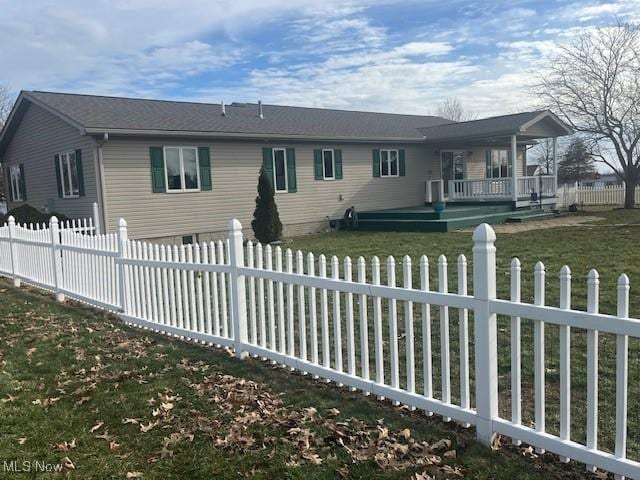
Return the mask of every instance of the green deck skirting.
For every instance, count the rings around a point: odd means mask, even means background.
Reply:
[[[527,207],[514,210],[511,205],[501,204],[497,205],[447,205],[444,211],[438,214],[429,206],[414,207],[364,212],[359,213],[360,229],[368,231],[407,231],[446,232],[479,225],[484,222],[495,224],[509,222],[521,222],[535,220],[540,220],[553,216],[540,210]]]

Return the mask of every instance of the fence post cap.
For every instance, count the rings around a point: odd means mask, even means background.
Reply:
[[[493,243],[496,239],[496,235],[494,229],[490,225],[486,223],[482,223],[475,229],[472,238],[474,242],[479,243]]]
[[[591,269],[588,274],[588,280],[591,281],[595,281],[599,280],[599,274],[597,270],[595,269]]]
[[[127,223],[125,219],[124,218],[120,218],[118,222],[118,227],[121,228],[125,228],[127,227]]]
[[[540,261],[538,261],[535,265],[534,269],[535,269],[536,272],[544,272],[545,270],[545,265]]]
[[[518,268],[518,270],[521,266],[521,262],[518,257],[514,257],[511,262],[511,267],[514,268]]]
[[[242,226],[239,220],[234,218],[229,221],[229,230],[232,231],[240,231],[242,230]]]
[[[50,224],[58,224],[59,222],[58,218],[55,215],[50,217]]]
[[[618,287],[624,287],[628,288],[630,284],[630,281],[628,276],[624,273],[622,273],[618,278]]]
[[[560,272],[560,276],[563,277],[570,277],[571,275],[571,270],[569,266],[568,265],[564,265],[561,269]]]
[[[11,225],[15,225],[15,219],[13,215],[10,215],[7,220],[8,224]]]

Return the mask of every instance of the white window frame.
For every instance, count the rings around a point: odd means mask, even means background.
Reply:
[[[278,148],[272,148],[272,165],[274,189],[275,193],[288,193],[288,185],[289,181],[288,178],[287,157],[287,153],[286,148],[276,147]],[[284,189],[278,190],[277,187],[277,181],[276,158],[276,151],[283,151],[284,166],[284,170],[285,184]]]
[[[393,177],[399,177],[400,169],[400,162],[399,149],[380,149],[380,178]],[[391,174],[391,163],[392,165],[391,156],[391,152],[396,152],[396,174]],[[386,161],[388,169],[388,173],[383,175],[383,167],[382,169],[383,161],[383,152],[387,152],[387,159]]]
[[[322,149],[322,162],[323,176],[323,180],[331,181],[336,179],[335,162],[335,150],[333,149]],[[330,177],[326,176],[325,163],[325,152],[331,152],[332,170],[333,174],[334,175]]]
[[[491,176],[487,176],[486,178],[491,179],[501,179],[512,178],[512,173],[510,176],[510,170],[512,170],[511,163],[509,157],[510,156],[508,148],[491,148],[487,150],[489,150],[491,158],[491,167],[489,171],[491,172]],[[507,172],[506,176],[502,176],[502,167],[500,164],[498,167],[499,175],[496,177],[493,176],[493,151],[503,152],[502,151],[506,152],[506,158]]]
[[[166,189],[165,188],[166,193],[178,193],[201,192],[201,187],[200,170],[198,148],[194,146],[181,146],[167,145],[163,147],[165,181]],[[168,149],[178,149],[179,153],[180,167],[180,179],[181,189],[173,189],[169,188],[168,173],[166,158],[167,158],[166,151]],[[189,189],[185,188],[185,175],[184,164],[183,151],[188,149],[195,151],[196,164],[197,188],[193,189]]]
[[[76,176],[77,174],[77,160],[75,151],[70,151],[58,155],[58,160],[59,164],[58,167],[60,171],[60,180],[62,183],[61,188],[62,194],[62,198],[67,199],[80,197],[79,190],[79,183],[80,179],[76,178],[78,182],[77,187],[78,194],[74,194],[73,183],[72,179],[73,179],[70,162],[70,157],[72,154],[76,164]],[[65,179],[63,166],[66,161],[67,167],[67,178]],[[69,190],[70,194],[66,194],[65,184],[65,180],[69,183]]]
[[[24,201],[23,193],[21,187],[22,180],[21,176],[20,165],[14,165],[9,167],[9,180],[11,184],[11,201],[16,202]]]

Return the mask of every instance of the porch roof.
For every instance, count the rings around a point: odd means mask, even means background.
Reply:
[[[574,133],[571,128],[550,111],[542,110],[498,116],[469,121],[449,123],[420,128],[420,132],[424,135],[425,140],[430,143],[439,143],[443,141],[450,141],[461,142],[479,140],[507,140],[511,135],[516,135],[522,140],[533,140],[537,138],[544,138],[568,135]]]

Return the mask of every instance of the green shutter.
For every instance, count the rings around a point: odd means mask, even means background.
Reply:
[[[273,188],[275,189],[274,175],[273,168],[273,152],[272,148],[265,147],[263,150],[263,168]]]
[[[165,175],[165,170],[163,148],[158,146],[153,146],[149,148],[150,153],[152,188],[153,193],[162,193],[166,192]]]
[[[315,180],[323,180],[324,176],[323,160],[322,155],[322,149],[314,149],[314,176]]]
[[[54,160],[57,185],[57,189],[58,197],[61,198],[63,197],[63,188],[61,178],[61,172],[59,159],[59,155],[54,155]]]
[[[9,201],[13,201],[14,200],[13,189],[11,180],[10,169],[8,166],[5,170],[6,174],[7,183],[9,196]]]
[[[335,172],[335,179],[339,180],[343,179],[342,155],[342,151],[340,149],[336,149],[335,151],[334,149]]]
[[[20,174],[20,187],[22,195],[22,201],[27,201],[26,181],[24,168],[24,164],[20,164],[19,166]]]
[[[381,176],[380,171],[380,150],[378,149],[374,149],[373,152],[373,177],[379,177]]]
[[[287,148],[286,151],[287,175],[288,192],[293,193],[297,192],[297,190],[295,152],[295,148]]]
[[[78,182],[79,196],[85,196],[85,190],[83,172],[82,153],[81,149],[77,149],[75,152],[76,166]]]
[[[399,153],[399,176],[402,176],[401,177],[406,175],[405,156],[405,150],[400,148]]]
[[[200,186],[202,191],[208,191],[212,190],[212,178],[211,169],[210,152],[208,147],[198,147],[198,158],[199,164],[200,182]]]

